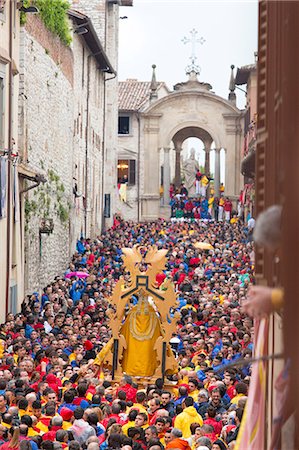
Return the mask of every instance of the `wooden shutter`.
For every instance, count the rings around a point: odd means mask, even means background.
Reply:
[[[266,106],[267,92],[266,88],[267,74],[267,34],[268,26],[267,1],[261,1],[259,4],[259,27],[258,50],[258,114],[257,137],[256,160],[256,167],[255,190],[256,194],[255,199],[255,211],[257,215],[264,210],[266,206],[265,203],[265,165],[267,138],[266,119]],[[256,247],[256,259],[255,272],[257,279],[265,279],[265,270],[264,249],[261,247]]]
[[[129,185],[135,185],[136,183],[136,160],[129,160],[129,172],[128,181]]]

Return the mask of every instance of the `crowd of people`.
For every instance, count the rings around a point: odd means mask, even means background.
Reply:
[[[253,248],[240,222],[171,222],[139,223],[125,222],[119,219],[115,221],[114,226],[95,240],[82,238],[64,276],[58,277],[44,289],[42,295],[35,292],[23,302],[22,311],[16,315],[8,314],[0,332],[0,445],[3,449],[42,450],[104,450],[108,449],[145,450],[181,449],[186,450],[222,450],[234,447],[246,401],[251,372],[250,364],[236,365],[237,360],[250,358],[252,354],[253,326],[251,319],[243,315],[240,308],[253,277]],[[166,380],[158,379],[140,387],[128,374],[117,384],[112,381],[110,370],[91,364],[98,353],[110,339],[109,320],[106,315],[114,285],[121,276],[128,281],[130,275],[123,270],[121,248],[136,245],[154,245],[169,250],[166,270],[157,276],[157,284],[162,285],[166,277],[172,279],[175,285],[178,298],[177,310],[180,314],[176,332],[170,341],[178,361],[178,372]],[[197,241],[207,241],[213,246],[213,250],[203,250],[193,247]],[[71,274],[78,271],[90,274],[85,279]]]
[[[189,197],[189,193],[184,183],[183,182],[178,190],[172,183],[170,187],[170,199],[171,215],[172,221],[188,221],[213,220],[230,222],[234,223],[242,217],[243,213],[240,200],[238,202],[237,210],[233,209],[233,204],[230,198],[224,195],[224,186],[221,184],[219,197],[215,196],[214,188],[211,188],[208,196],[207,193],[207,189],[196,189],[195,195]]]

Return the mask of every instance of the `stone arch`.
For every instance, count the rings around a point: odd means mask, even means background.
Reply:
[[[164,167],[166,172],[170,162],[169,153],[171,144],[176,138],[180,140],[183,136],[200,138],[210,136],[210,141],[215,143],[215,151],[217,155],[217,161],[220,161],[220,149],[225,149],[226,157],[226,194],[233,198],[238,196],[241,182],[240,163],[241,137],[241,112],[235,105],[211,92],[206,91],[197,85],[196,89],[184,89],[172,92],[160,99],[154,101],[143,110],[142,114],[144,135],[143,146],[143,165],[144,174],[151,174],[144,177],[142,201],[142,215],[144,219],[156,218],[161,214],[159,190],[159,167],[160,162],[159,151],[164,153]],[[166,174],[165,178],[166,182],[164,188],[164,204],[168,204],[169,197],[167,193],[171,175]],[[218,185],[220,180],[217,180]]]
[[[212,142],[215,142],[215,145],[220,148],[221,144],[220,140],[218,136],[208,125],[200,123],[197,121],[188,121],[186,122],[177,124],[174,128],[170,130],[167,136],[165,136],[165,140],[162,143],[162,147],[169,145],[169,142],[172,141],[175,135],[183,130],[192,129],[194,129],[195,133],[193,134],[190,133],[186,138],[189,137],[197,137],[200,139],[204,136],[200,137],[200,133],[197,133],[196,130],[201,130],[206,133],[212,138]]]

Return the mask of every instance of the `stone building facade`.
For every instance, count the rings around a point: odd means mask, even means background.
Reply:
[[[63,273],[75,249],[77,240],[82,236],[94,237],[112,223],[113,214],[112,209],[115,205],[116,187],[111,174],[116,172],[117,113],[118,109],[117,78],[119,2],[80,0],[74,0],[69,15],[70,28],[72,32],[72,42],[70,47],[63,45],[60,40],[47,30],[37,15],[29,17],[21,33],[21,57],[20,74],[21,80],[19,100],[19,128],[20,146],[25,169],[33,178],[39,173],[47,180],[24,194],[24,201],[20,208],[24,210],[24,242],[25,292],[38,291],[55,277]],[[30,182],[24,182],[24,190],[29,189]],[[125,2],[130,7],[133,2]]]
[[[68,228],[69,220],[62,221],[58,220],[57,207],[59,202],[66,210],[68,216],[72,198],[73,148],[73,120],[74,103],[73,94],[74,60],[71,48],[66,47],[47,30],[39,18],[35,16],[27,19],[26,26],[22,29],[21,53],[20,118],[19,116],[20,134],[23,141],[23,156],[28,168],[34,172],[41,172],[46,176],[47,182],[28,192],[25,201],[25,266],[26,270],[25,277],[26,283],[25,288],[37,290],[51,277],[57,275],[57,268],[64,267],[69,259],[70,249],[70,234]],[[54,230],[49,234],[43,232],[41,222],[45,219],[53,220]],[[34,80],[34,89],[32,89],[32,80]]]
[[[16,311],[17,305],[22,300],[23,290],[22,239],[22,232],[20,210],[18,206],[19,186],[18,159],[18,100],[19,78],[19,59],[20,17],[17,2],[13,0],[9,1],[0,0],[0,7],[0,194],[0,314],[0,319],[3,321],[8,310]]]
[[[257,130],[257,63],[249,65],[243,66],[237,69],[235,84],[238,85],[245,86],[246,90],[246,107],[244,111],[244,140],[241,155],[242,162],[241,165],[241,172],[244,177],[244,188],[242,194],[242,205],[244,209],[244,220],[247,220],[255,214],[254,208],[255,206],[255,184],[254,186],[255,170],[256,142]]]
[[[70,48],[65,46],[47,30],[38,17],[29,18],[22,32],[22,81],[21,91],[22,105],[20,117],[20,126],[21,134],[24,138],[24,150],[28,167],[35,172],[42,171],[47,179],[46,183],[29,192],[26,200],[25,217],[27,238],[25,251],[26,263],[26,290],[39,289],[64,270],[74,251],[77,239],[82,235],[95,236],[102,228],[103,190],[103,147],[105,95],[105,72],[115,72],[106,55],[99,55],[103,49],[89,18],[76,11],[71,11],[69,17],[73,31],[73,40]],[[82,35],[78,31],[84,22],[88,32]],[[51,226],[53,221],[53,230],[47,233],[47,226]],[[32,90],[32,80],[37,80]],[[100,57],[92,56],[96,52]]]
[[[125,200],[122,194],[123,187],[120,183],[120,193],[116,210],[125,218],[137,220],[154,220],[160,217],[169,217],[169,190],[171,181],[179,186],[181,182],[181,157],[186,140],[191,137],[199,138],[204,143],[206,173],[210,173],[210,155],[213,151],[215,155],[214,181],[215,190],[219,195],[220,181],[220,153],[225,152],[225,175],[226,183],[225,192],[233,201],[238,198],[243,182],[240,171],[240,153],[242,145],[243,114],[236,106],[236,100],[233,86],[227,100],[211,92],[212,86],[208,83],[200,82],[195,71],[188,73],[188,81],[176,84],[172,92],[162,83],[156,83],[155,69],[150,83],[128,80],[119,84],[118,178],[119,183],[126,171],[128,178]],[[135,177],[131,173],[135,164]]]
[[[101,167],[106,169],[102,171],[102,180],[103,202],[101,222],[103,229],[112,225],[113,217],[113,213],[116,207],[117,193],[116,173],[117,159],[117,138],[118,104],[118,81],[117,77],[118,63],[118,46],[119,24],[119,6],[133,6],[133,0],[72,0],[72,4],[73,8],[88,16],[92,21],[93,25],[107,55],[115,72],[111,75],[106,75],[104,83],[104,116],[105,126],[103,130],[103,148],[102,163]]]

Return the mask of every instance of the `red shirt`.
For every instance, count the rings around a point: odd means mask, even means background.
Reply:
[[[166,276],[162,271],[160,274],[159,272],[156,276],[156,280],[158,284],[159,287],[163,282],[165,280]]]
[[[131,385],[127,384],[123,386],[120,386],[117,390],[116,395],[116,397],[119,391],[124,391],[126,394],[126,401],[130,401],[134,403],[136,402],[136,397],[137,389],[133,388]]]
[[[229,199],[228,201],[225,201],[224,208],[225,211],[230,212],[232,211],[232,203]]]
[[[221,421],[218,422],[216,419],[212,418],[209,418],[204,420],[204,424],[206,424],[211,425],[214,429],[215,434],[219,436],[221,432],[223,426]]]
[[[193,203],[191,202],[193,201],[188,201],[185,205],[185,209],[188,211],[192,211],[194,207]]]
[[[227,394],[230,398],[231,400],[236,394],[235,386],[233,384],[231,387],[230,385],[227,389]]]

